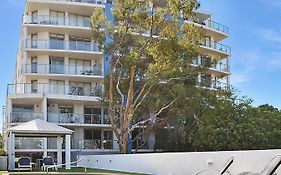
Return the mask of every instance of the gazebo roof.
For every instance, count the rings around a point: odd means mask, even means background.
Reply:
[[[45,120],[36,119],[31,121],[30,121],[16,126],[9,129],[9,131],[12,131],[13,133],[28,134],[52,134],[61,135],[72,134],[73,131],[69,129],[59,126],[56,124],[44,121]]]

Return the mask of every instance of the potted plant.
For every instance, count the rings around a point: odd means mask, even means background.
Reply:
[[[4,150],[0,149],[0,170],[7,170],[7,165],[8,159],[7,155],[8,156],[6,152]]]

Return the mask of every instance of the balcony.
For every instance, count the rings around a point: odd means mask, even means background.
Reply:
[[[68,85],[70,86],[63,85],[45,84],[35,83],[37,84],[25,83],[20,83],[18,84],[9,84],[8,87],[7,92],[9,95],[14,94],[44,94],[42,93],[48,94],[61,95],[78,96],[97,97],[102,97],[102,86],[98,85],[94,87],[78,86],[74,86]]]
[[[199,79],[200,78],[196,79],[196,83],[195,81],[196,86],[200,87],[205,88],[216,90],[225,90],[229,89],[229,85],[226,83],[218,81],[211,80],[203,78]]]
[[[43,120],[43,115],[42,113],[30,112],[11,112],[10,115],[11,119],[11,123],[22,123],[31,121],[35,119],[39,119]]]
[[[25,67],[24,71],[25,73],[34,74],[54,74],[73,75],[94,76],[103,76],[102,66],[87,66],[69,65],[61,65],[43,64],[26,64]]]
[[[226,26],[215,21],[208,19],[204,21],[196,21],[195,23],[206,27],[222,33],[226,35],[229,35],[229,27]]]
[[[216,63],[212,63],[212,60],[211,59],[202,60],[200,62],[196,59],[197,60],[193,61],[192,66],[197,66],[206,68],[214,70],[219,72],[230,73],[230,68],[229,64],[228,64],[221,62]]]
[[[207,49],[213,51],[212,53],[221,55],[222,53],[225,56],[230,56],[231,54],[231,47],[228,46],[220,43],[218,43],[212,40],[207,39],[205,40],[201,43],[201,45],[202,47]]]
[[[68,17],[61,17],[45,15],[35,16],[26,15],[28,16],[24,16],[24,23],[27,24],[32,24],[49,25],[65,26],[76,27],[86,27],[90,29],[91,25],[90,16],[89,19],[83,19],[80,21],[73,20],[72,18]]]
[[[48,40],[42,40],[26,39],[25,42],[25,47],[26,49],[30,49],[47,50],[53,50],[72,51],[76,51],[95,52],[101,52],[101,50],[98,44],[96,43],[89,42],[85,41],[69,41],[52,39]]]
[[[78,125],[85,124],[85,125],[92,124],[106,124],[106,125],[110,124],[110,122],[109,117],[105,115],[91,114],[81,114],[63,113],[48,113],[48,122],[50,122],[62,124],[80,124]]]

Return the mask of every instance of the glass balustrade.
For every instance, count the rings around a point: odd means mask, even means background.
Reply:
[[[87,66],[69,65],[61,65],[43,64],[26,64],[25,67],[25,73],[47,74],[57,74],[76,75],[83,75],[98,76],[102,76],[102,67],[100,66]]]
[[[25,48],[30,49],[41,49],[60,50],[81,51],[100,52],[101,52],[99,45],[97,43],[93,43],[84,41],[69,41],[54,39],[45,40],[43,39],[33,40],[35,39],[26,39],[25,42]]]
[[[43,121],[43,115],[42,113],[30,112],[13,112],[10,114],[11,118],[11,123],[20,123],[27,122],[31,121],[35,119],[42,119]]]
[[[33,94],[42,93],[57,94],[64,95],[83,96],[102,97],[102,86],[98,85],[93,87],[73,86],[69,86],[53,84],[42,84],[36,83],[38,84],[24,83],[21,83],[17,84],[9,84],[7,90],[8,94]]]

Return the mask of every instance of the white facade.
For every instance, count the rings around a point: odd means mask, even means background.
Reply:
[[[95,154],[113,153],[118,151],[118,145],[115,137],[111,129],[107,115],[107,108],[102,104],[101,99],[103,90],[104,68],[104,54],[92,37],[89,18],[96,7],[106,8],[106,0],[27,0],[23,20],[17,59],[14,82],[8,86],[5,120],[5,130],[22,123],[36,119],[40,119],[66,127],[74,131],[70,138],[66,137],[61,142],[71,139],[71,156],[66,159],[76,160],[76,155],[85,154]],[[198,73],[197,85],[206,88],[217,90],[229,86],[229,57],[231,53],[230,47],[217,43],[228,37],[228,28],[211,20],[213,15],[207,13],[197,12],[199,22],[193,23],[199,27],[203,27],[206,32],[206,38],[201,48],[202,52],[216,54],[218,62],[209,66],[211,67],[204,74]],[[62,149],[64,155],[65,147],[60,148],[58,138],[34,138],[16,137],[14,147],[15,157],[26,156],[32,157],[34,161],[47,155],[54,156],[58,162],[65,162],[63,155],[57,154],[58,150]],[[199,58],[193,62],[193,66],[203,66],[210,62],[211,58]],[[143,149],[147,151],[152,151],[154,147],[155,136],[151,135],[149,144]]]

